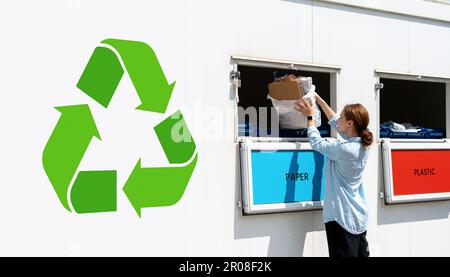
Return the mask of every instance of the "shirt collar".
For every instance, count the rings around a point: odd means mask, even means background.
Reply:
[[[338,131],[339,135],[341,135],[342,138],[348,141],[360,142],[361,141],[361,137],[358,136],[354,137],[349,137],[343,133],[339,132]]]
[[[361,137],[348,137],[345,139],[349,141],[353,141],[357,142],[361,141]]]

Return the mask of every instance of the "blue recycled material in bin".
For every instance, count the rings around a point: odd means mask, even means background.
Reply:
[[[271,129],[262,128],[258,128],[253,125],[255,124],[246,123],[244,124],[239,124],[238,127],[239,136],[246,136],[259,137],[270,136],[271,132]],[[294,138],[298,137],[301,138],[307,138],[307,129],[285,129],[279,128],[279,137],[283,137]],[[318,128],[319,131],[322,137],[330,137],[330,128]]]
[[[408,132],[394,131],[389,128],[381,127],[380,128],[380,138],[396,138],[419,139],[440,139],[445,138],[445,133],[446,135],[445,129],[439,128],[434,129],[426,128],[421,128],[420,131],[416,132]]]
[[[280,137],[302,137],[306,138],[307,136],[307,129],[280,129]],[[330,137],[330,130],[328,129],[318,129],[322,137]]]
[[[253,125],[253,124],[246,123],[244,124],[239,124],[238,127],[238,132],[239,136],[255,136],[256,130]]]

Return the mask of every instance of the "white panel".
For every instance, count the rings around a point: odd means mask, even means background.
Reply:
[[[396,223],[398,224],[379,225],[375,228],[369,229],[368,234],[369,245],[369,249],[371,256],[396,257],[407,257],[411,255],[411,246],[410,223]],[[405,215],[400,216],[405,218]]]
[[[369,224],[367,232],[368,236],[369,244],[370,242],[371,234],[376,226],[378,211],[379,197],[378,199],[379,187],[379,176],[377,170],[369,170],[365,169],[363,173],[363,183],[368,202],[369,212]],[[375,141],[371,146],[367,163],[366,168],[371,168],[378,169],[378,149],[379,145]]]
[[[450,247],[450,222],[448,218],[450,209],[450,200],[438,203],[425,203],[412,206],[411,240],[412,256],[430,256],[434,257],[439,256],[448,256],[448,250]]]
[[[312,230],[311,223],[311,215],[308,211],[307,213],[295,213],[279,214],[257,215],[236,218],[236,222],[234,236],[236,247],[232,255],[237,256],[312,256],[312,239],[310,234]],[[268,243],[251,247],[241,244],[247,240],[251,240],[256,241],[264,239],[268,239]],[[264,247],[264,251],[260,250]]]
[[[325,257],[329,256],[328,249],[327,239],[326,235],[325,226],[323,222],[323,212],[319,211],[313,211],[312,214],[313,219],[314,241],[314,253],[313,253],[315,257]]]
[[[411,72],[415,72],[419,73],[433,75],[431,74],[450,76],[450,50],[450,23],[443,24],[424,21],[422,22],[412,22],[411,25],[410,52],[411,68]]]
[[[389,15],[380,12],[368,11],[362,9],[323,3],[319,2],[315,4],[313,15],[314,19],[313,33],[314,47],[313,51],[315,62],[325,62],[337,64],[345,66],[347,70],[359,70],[360,72],[368,68],[381,67],[406,71],[408,67],[408,23],[404,21],[401,16]]]
[[[233,55],[256,57],[268,57],[274,59],[294,60],[307,62],[311,62],[312,40],[311,42],[312,30],[311,0],[297,2],[266,0],[260,0],[242,1],[234,0],[232,1],[206,1],[210,15],[209,20],[205,23],[210,27],[208,37],[215,37],[221,38],[222,43],[229,43]],[[217,46],[220,50],[221,45],[217,43]]]

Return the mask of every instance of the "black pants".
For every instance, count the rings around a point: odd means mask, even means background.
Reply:
[[[358,235],[351,234],[343,228],[335,221],[325,223],[329,254],[330,257],[369,257],[369,252],[368,243],[366,239],[366,232]]]

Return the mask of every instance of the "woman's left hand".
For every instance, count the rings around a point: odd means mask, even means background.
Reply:
[[[303,114],[303,116],[307,117],[308,116],[312,116],[314,113],[313,106],[310,98],[306,100],[302,98],[302,99],[297,100],[296,103],[295,108]]]

